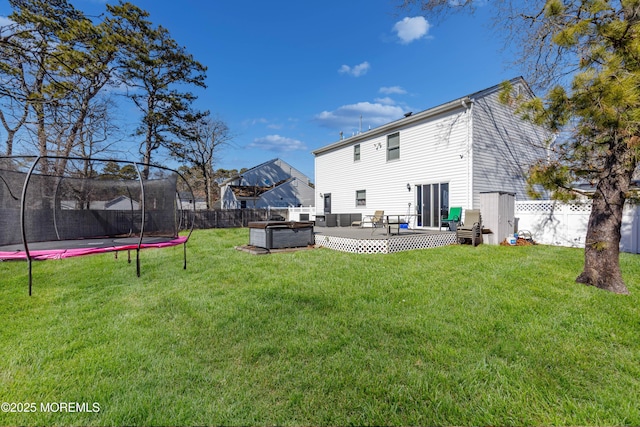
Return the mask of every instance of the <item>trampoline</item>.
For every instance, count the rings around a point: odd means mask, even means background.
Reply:
[[[193,230],[195,202],[191,187],[181,174],[172,169],[161,166],[121,160],[52,156],[0,156],[0,260],[26,260],[28,264],[29,294],[32,295],[32,261],[56,259],[110,252],[128,251],[131,262],[131,250],[136,252],[136,274],[140,276],[140,250],[147,248],[159,248],[183,245],[183,268],[186,269],[186,244]]]

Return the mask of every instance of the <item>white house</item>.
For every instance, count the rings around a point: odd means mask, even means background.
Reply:
[[[515,107],[501,102],[498,98],[503,86],[498,85],[417,113],[407,113],[403,118],[315,150],[315,173],[317,214],[322,216],[322,212],[335,214],[358,213],[369,216],[378,210],[384,210],[386,215],[401,215],[406,217],[412,227],[439,227],[441,215],[446,215],[450,206],[459,206],[465,209],[480,208],[480,193],[495,191],[515,193],[517,201],[527,199],[525,177],[529,165],[536,160],[546,157],[546,147],[551,140],[552,135],[540,127],[521,119],[515,111]],[[534,96],[527,84],[521,77],[510,80],[514,91],[525,97]]]
[[[310,206],[314,204],[314,190],[308,177],[281,159],[273,159],[248,170],[237,176],[228,179],[220,184],[221,204],[221,209],[281,207],[287,207]]]

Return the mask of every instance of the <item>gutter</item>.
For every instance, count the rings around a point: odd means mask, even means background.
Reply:
[[[408,126],[418,122],[423,121],[439,114],[462,108],[468,108],[467,103],[473,103],[469,96],[457,99],[438,106],[389,123],[381,126],[320,148],[312,152],[315,156],[362,141],[366,140],[379,135],[391,133],[399,128]]]

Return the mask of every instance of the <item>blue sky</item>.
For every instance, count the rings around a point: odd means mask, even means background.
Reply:
[[[278,156],[313,179],[313,150],[339,140],[341,131],[347,137],[358,131],[362,115],[362,129],[366,130],[400,118],[407,111],[417,112],[488,87],[519,75],[520,71],[506,67],[510,59],[501,50],[502,42],[489,27],[489,6],[480,7],[475,16],[454,15],[435,23],[409,11],[398,9],[396,0],[326,0],[322,1],[288,0],[259,1],[203,0],[131,0],[134,4],[149,12],[151,21],[168,29],[175,40],[207,68],[207,90],[194,90],[198,97],[195,107],[209,110],[227,123],[235,137],[231,145],[220,151],[216,168],[234,168],[251,167]],[[104,0],[72,0],[73,5],[87,13],[97,13],[104,10]],[[123,128],[134,127],[135,114],[122,110],[118,116]],[[6,0],[0,0],[0,15],[5,16],[11,11]]]

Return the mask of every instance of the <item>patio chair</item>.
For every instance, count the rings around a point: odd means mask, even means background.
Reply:
[[[365,224],[370,223],[373,229],[372,234],[376,229],[380,227],[384,227],[384,210],[378,210],[372,215],[368,215],[364,217],[362,221],[360,221],[360,227],[362,228]]]
[[[481,243],[482,243],[482,226],[480,210],[475,210],[465,210],[464,223],[458,226],[456,232],[456,237],[459,243],[461,244],[465,243],[466,239],[470,239],[472,244],[474,247]]]
[[[440,223],[440,230],[445,223],[450,231],[456,231],[457,227],[461,220],[462,208],[460,207],[451,207],[446,218],[443,216]]]

